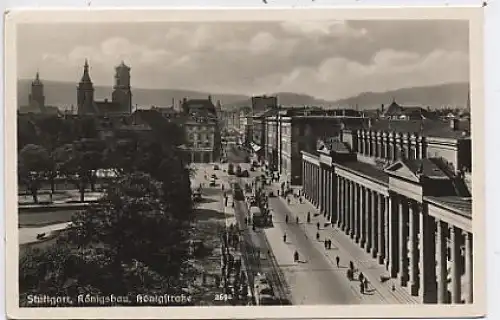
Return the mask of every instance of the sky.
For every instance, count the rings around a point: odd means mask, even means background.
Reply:
[[[381,92],[400,88],[469,81],[469,44],[468,22],[456,20],[416,20],[384,21],[350,20],[344,21],[185,22],[111,23],[24,24],[19,26],[17,36],[18,78],[33,78],[38,70],[42,79],[63,81],[76,83],[80,80],[85,59],[89,60],[91,77],[95,85],[113,85],[114,67],[123,60],[131,69],[131,86],[143,88],[187,89],[215,93],[228,93],[249,95],[280,92],[292,92],[306,94],[325,100],[334,100],[354,96],[363,92]]]

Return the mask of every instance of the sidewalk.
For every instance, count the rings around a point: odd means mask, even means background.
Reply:
[[[379,280],[381,275],[388,275],[385,267],[381,265],[361,248],[356,245],[351,239],[340,230],[330,224],[322,214],[309,202],[304,197],[302,205],[295,197],[290,197],[291,201],[288,206],[286,199],[279,197],[283,204],[288,207],[291,213],[299,217],[301,223],[306,221],[308,211],[311,215],[311,224],[303,223],[304,229],[311,241],[316,242],[318,247],[323,251],[332,265],[336,265],[335,259],[337,255],[340,259],[340,266],[345,268],[351,260],[357,269],[369,280],[369,288],[367,294],[360,295],[364,303],[379,303],[382,301],[389,304],[416,304],[421,303],[418,297],[411,296],[404,288],[400,287],[395,279],[392,279],[383,283]],[[324,248],[324,238],[332,240],[332,249],[328,250]],[[351,281],[354,291],[359,291],[359,281]],[[320,224],[320,241],[316,241],[317,225],[318,221]],[[273,183],[272,189],[276,190],[280,187],[279,183]],[[394,291],[391,289],[394,284]]]

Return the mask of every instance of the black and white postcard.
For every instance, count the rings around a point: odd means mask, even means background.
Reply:
[[[6,14],[6,90],[5,117],[7,296],[7,316],[17,319],[128,319],[153,318],[218,319],[404,317],[459,317],[484,315],[485,305],[483,95],[483,17],[481,8],[367,8],[363,9],[195,10],[14,10]]]

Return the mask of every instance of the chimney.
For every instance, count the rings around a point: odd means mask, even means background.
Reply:
[[[450,119],[450,126],[453,131],[458,130],[458,124],[459,120],[454,118]]]

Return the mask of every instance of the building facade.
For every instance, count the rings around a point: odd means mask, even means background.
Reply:
[[[277,96],[269,96],[264,95],[260,96],[254,96],[251,98],[252,108],[252,112],[255,114],[259,113],[264,112],[270,109],[274,109],[278,108],[278,100]]]
[[[187,139],[187,143],[184,147],[188,161],[196,163],[211,163],[219,160],[221,153],[222,144],[218,113],[216,108],[212,102],[211,95],[206,99],[182,99],[182,115],[179,119],[185,129]]]
[[[472,201],[470,191],[463,187],[463,177],[444,166],[439,158],[427,158],[429,146],[437,138],[425,130],[413,138],[408,134],[408,144],[401,144],[406,140],[396,137],[395,142],[399,142],[399,146],[389,143],[380,142],[379,137],[391,138],[392,131],[357,130],[342,130],[342,141],[351,146],[350,156],[341,155],[337,148],[323,148],[319,151],[302,153],[303,188],[305,196],[329,218],[333,226],[347,234],[353,241],[372,255],[374,261],[385,266],[388,278],[392,278],[424,303],[473,303]],[[459,143],[457,153],[462,154],[467,147]],[[447,124],[442,124],[442,132],[449,132]],[[448,145],[441,145],[441,149],[448,149]],[[415,157],[408,156],[413,149]],[[382,159],[383,163],[375,160]]]

